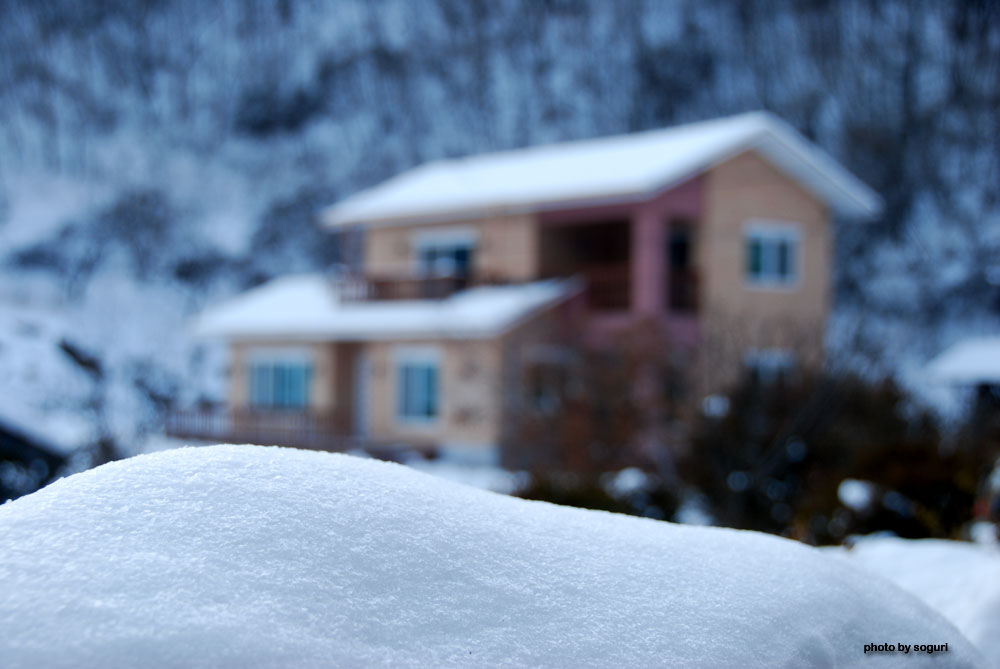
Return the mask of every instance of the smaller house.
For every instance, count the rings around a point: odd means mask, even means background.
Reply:
[[[563,336],[562,331],[578,320],[583,284],[573,279],[474,287],[442,297],[401,300],[372,300],[358,294],[356,282],[319,275],[281,277],[202,315],[194,325],[197,335],[233,340],[230,410],[221,414],[193,411],[172,413],[168,429],[176,436],[342,450],[351,448],[435,450],[443,446],[476,459],[493,457],[492,446],[500,441],[503,427],[501,408],[496,399],[505,393],[503,363],[534,355],[523,347],[524,341]]]
[[[930,377],[934,380],[952,385],[975,388],[977,395],[977,404],[981,406],[990,406],[1000,409],[1000,337],[976,337],[961,340],[943,352],[928,364],[926,369]]]

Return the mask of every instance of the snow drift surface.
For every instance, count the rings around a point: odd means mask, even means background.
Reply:
[[[891,537],[866,537],[857,542],[851,550],[842,554],[853,563],[888,579],[925,602],[949,620],[1000,669],[1000,551],[996,546],[930,539],[915,541]]]
[[[807,547],[762,534],[691,527],[519,500],[446,482],[400,466],[339,455],[272,448],[221,446],[161,452],[111,464],[71,477],[0,508],[0,655],[5,666],[360,666],[376,665],[465,666],[835,666],[865,664],[978,666],[983,659],[948,622],[896,586]],[[865,643],[949,644],[947,654],[863,656]]]

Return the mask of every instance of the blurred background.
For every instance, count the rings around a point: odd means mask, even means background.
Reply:
[[[888,530],[902,536],[966,538],[988,526],[1000,479],[991,473],[1000,448],[1000,374],[945,385],[926,371],[933,358],[969,337],[1000,337],[1000,14],[995,2],[808,0],[800,2],[515,0],[255,1],[237,2],[0,0],[0,494],[6,499],[30,492],[58,475],[181,443],[164,436],[164,419],[174,407],[223,402],[230,363],[225,350],[192,337],[190,319],[202,309],[283,274],[327,270],[344,260],[344,237],[319,229],[319,209],[429,160],[645,130],[765,108],[785,120],[883,196],[886,206],[877,222],[836,227],[833,307],[826,334],[827,364],[814,373],[765,385],[750,375],[688,417],[686,447],[668,466],[626,457],[636,420],[619,400],[633,379],[605,374],[596,359],[587,414],[607,412],[623,420],[580,427],[623,457],[589,457],[576,452],[533,472],[469,471],[441,462],[437,472],[532,498],[676,520],[764,530],[816,543],[840,543],[852,535]],[[981,360],[1000,369],[1000,345]]]

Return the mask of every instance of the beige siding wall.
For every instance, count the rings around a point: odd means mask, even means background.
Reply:
[[[701,317],[704,344],[702,348],[703,357],[709,358],[717,380],[706,379],[709,388],[732,379],[742,366],[743,352],[749,348],[777,347],[791,349],[803,363],[813,364],[823,359],[823,335],[831,301],[832,226],[826,205],[754,153],[748,151],[716,167],[706,173],[704,197],[705,208],[698,234],[698,257],[701,278]],[[752,286],[746,281],[744,225],[754,219],[794,223],[800,231],[799,262],[799,280],[793,288],[769,288]]]
[[[442,443],[473,448],[485,448],[496,443],[499,432],[499,367],[500,363],[499,346],[496,342],[475,340],[463,341],[439,340],[426,340],[400,343],[376,342],[364,344],[371,361],[370,398],[371,435],[375,440],[398,439]],[[416,424],[400,420],[397,415],[398,389],[398,357],[414,350],[435,350],[440,360],[439,417],[430,424]]]
[[[312,410],[325,413],[334,410],[337,406],[336,382],[337,360],[335,345],[330,343],[308,343],[281,341],[256,341],[252,342],[234,342],[232,346],[230,396],[230,406],[239,409],[249,407],[249,366],[255,355],[278,354],[290,351],[301,352],[309,357],[313,362],[314,370],[310,397]]]
[[[467,229],[475,231],[477,242],[474,269],[478,275],[516,281],[529,280],[538,277],[538,227],[533,215],[521,215],[442,223],[425,223],[402,226],[370,228],[365,234],[365,271],[374,275],[412,275],[417,268],[417,238],[421,233],[444,232],[450,229]]]

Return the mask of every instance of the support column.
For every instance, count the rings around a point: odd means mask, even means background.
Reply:
[[[640,206],[634,212],[631,219],[630,262],[631,296],[631,310],[634,316],[649,317],[660,316],[664,311],[667,278],[665,270],[665,226],[660,215],[648,207]]]

